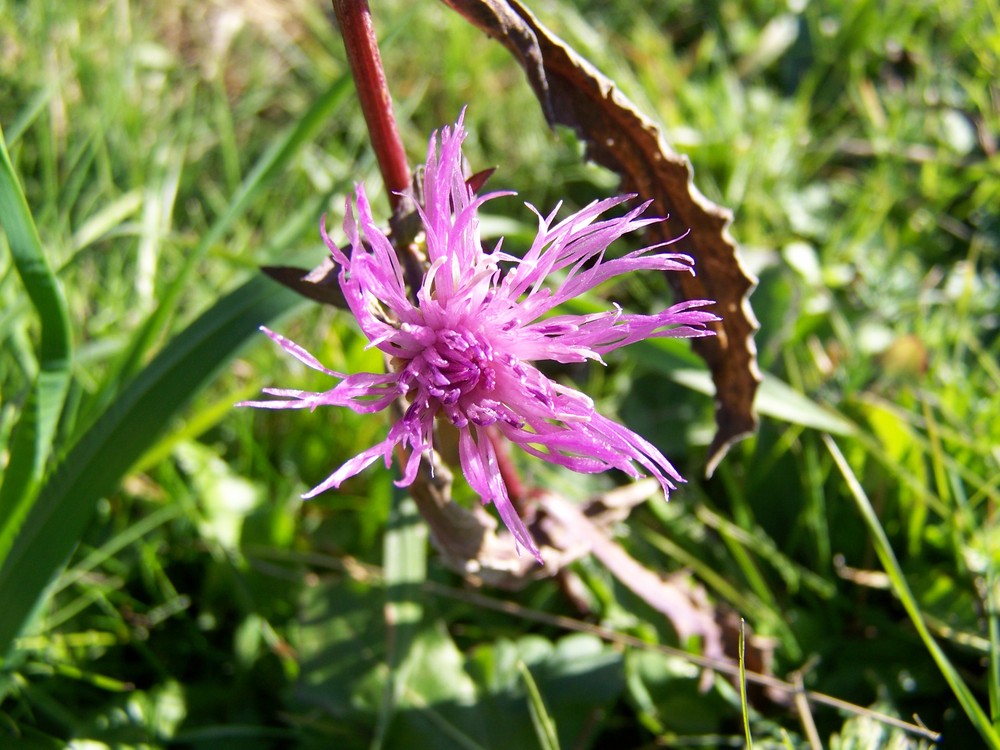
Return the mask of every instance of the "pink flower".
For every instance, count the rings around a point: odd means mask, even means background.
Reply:
[[[539,232],[523,258],[501,252],[500,244],[485,253],[478,232],[477,210],[498,193],[475,197],[463,177],[461,144],[465,137],[461,117],[455,126],[431,137],[425,169],[423,205],[419,208],[429,265],[412,303],[398,257],[386,235],[375,225],[363,186],[356,187],[357,220],[348,199],[344,228],[352,249],[348,256],[320,229],[339,269],[339,283],[350,308],[371,344],[387,356],[390,372],[345,374],[329,370],[303,348],[264,327],[264,332],[298,360],[341,381],[325,393],[269,388],[263,390],[278,400],[242,402],[247,406],[275,409],[340,405],[361,413],[377,413],[398,400],[407,406],[384,440],[346,462],[303,497],[309,498],[339,485],[380,458],[389,467],[397,444],[409,451],[398,486],[408,486],[415,480],[421,456],[434,448],[434,420],[445,420],[458,429],[460,465],[471,487],[487,502],[492,502],[517,542],[538,557],[538,549],[509,499],[486,428],[494,429],[530,454],[579,472],[592,473],[617,468],[632,477],[642,477],[640,466],[658,479],[666,495],[682,478],[655,446],[627,428],[597,413],[591,398],[546,376],[532,363],[543,360],[565,363],[601,360],[605,353],[649,337],[692,337],[713,335],[704,325],[719,318],[701,309],[711,301],[685,301],[653,315],[627,314],[620,308],[588,315],[547,315],[561,304],[620,274],[642,270],[693,272],[690,256],[658,253],[659,244],[606,260],[606,248],[622,235],[661,220],[640,217],[648,202],[614,218],[600,218],[610,209],[630,199],[628,195],[595,202],[556,224],[557,207],[547,216],[538,215]]]

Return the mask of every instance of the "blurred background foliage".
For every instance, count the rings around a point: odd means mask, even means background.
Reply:
[[[265,385],[323,390],[330,381],[286,358],[251,328],[266,319],[337,371],[377,370],[382,365],[346,315],[283,296],[255,279],[259,264],[315,265],[323,256],[318,217],[337,227],[354,182],[379,197],[381,187],[330,12],[323,3],[265,0],[187,2],[0,0],[0,125],[46,258],[64,294],[74,356],[51,440],[33,452],[65,470],[33,480],[16,467],[18,435],[41,435],[24,416],[45,393],[39,337],[46,324],[8,252],[0,253],[0,456],[6,487],[23,474],[26,488],[0,510],[3,534],[20,529],[13,502],[20,498],[28,519],[0,574],[10,636],[0,675],[0,742],[5,748],[224,747],[727,747],[745,743],[738,690],[722,675],[705,684],[691,662],[655,650],[656,642],[700,653],[591,559],[572,566],[587,613],[577,611],[559,581],[539,581],[518,592],[474,591],[438,564],[390,473],[375,468],[307,504],[298,495],[385,433],[385,422],[340,410],[254,413],[230,408]],[[1000,212],[1000,32],[992,2],[571,2],[535,0],[531,10],[620,86],[694,164],[697,187],[735,214],[733,230],[761,284],[754,296],[761,366],[769,380],[759,435],[735,448],[710,481],[701,478],[713,414],[697,373],[663,365],[687,356],[684,344],[624,351],[602,367],[559,372],[664,450],[691,481],[667,503],[651,500],[618,529],[621,542],[644,565],[702,584],[719,616],[744,617],[777,676],[799,675],[806,687],[943,732],[943,748],[996,744],[1000,717],[997,502],[1000,497]],[[439,3],[377,0],[373,9],[403,137],[413,162],[421,161],[431,130],[452,122],[466,103],[469,163],[500,168],[490,182],[545,210],[564,199],[567,211],[616,191],[614,176],[581,161],[582,149],[569,131],[549,132],[520,70],[504,51]],[[926,742],[868,716],[814,706],[811,711],[752,692],[748,726],[760,747],[915,748]],[[515,198],[489,203],[485,231],[515,250],[530,241],[534,218]],[[582,477],[523,460],[525,478],[580,499],[615,485],[620,476]],[[637,310],[669,304],[665,281],[643,273],[602,293]],[[646,648],[567,629],[553,614],[639,638]],[[13,209],[4,204],[4,240],[16,251]],[[964,689],[981,708],[980,718],[956,697]],[[881,528],[900,566],[887,564]]]

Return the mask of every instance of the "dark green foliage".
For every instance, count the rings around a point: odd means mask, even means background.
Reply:
[[[574,564],[592,623],[641,640],[646,648],[568,630],[551,616],[579,617],[559,581],[536,581],[520,592],[474,591],[441,566],[387,472],[375,466],[336,491],[303,503],[298,495],[386,432],[386,421],[342,411],[252,412],[230,408],[265,385],[322,390],[332,381],[292,362],[252,329],[289,310],[275,325],[337,371],[377,370],[382,365],[346,315],[298,302],[256,276],[259,264],[314,265],[322,256],[319,215],[338,238],[344,197],[362,179],[383,217],[387,209],[335,32],[322,3],[0,2],[0,122],[10,156],[0,191],[0,583],[0,747],[112,747],[245,748],[742,746],[739,690],[722,674],[702,685],[698,667],[651,644],[681,647],[671,626],[591,559]],[[645,566],[697,581],[720,613],[736,612],[773,653],[775,675],[801,671],[807,688],[944,732],[942,747],[995,746],[1000,717],[1000,539],[997,528],[1000,427],[1000,172],[996,91],[1000,60],[996,10],[986,2],[668,3],[537,2],[533,10],[664,126],[666,138],[693,161],[698,188],[735,212],[733,231],[760,280],[761,433],[735,449],[709,481],[699,475],[713,422],[709,378],[684,342],[645,342],[610,358],[609,365],[557,371],[662,448],[690,480],[667,504],[653,499],[620,527],[622,545]],[[388,0],[373,7],[404,139],[414,162],[421,160],[429,133],[466,105],[471,166],[500,166],[489,187],[514,190],[545,212],[562,198],[570,209],[616,191],[610,175],[584,163],[571,133],[549,133],[521,72],[504,51],[438,3]],[[812,706],[820,738],[832,748],[919,747],[921,742],[871,718]],[[759,747],[808,747],[799,715],[750,686],[750,729]],[[575,303],[582,312],[615,301],[641,311],[670,304],[664,280],[641,275]],[[534,218],[513,198],[489,203],[484,229],[514,252],[530,243]],[[618,483],[621,477],[582,477],[518,458],[525,479],[580,498]],[[508,602],[514,609],[487,608],[477,593]],[[958,701],[965,690],[984,716]]]

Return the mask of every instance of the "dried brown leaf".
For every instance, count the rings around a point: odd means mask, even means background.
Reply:
[[[310,271],[305,269],[289,266],[264,266],[260,269],[271,278],[307,298],[325,304],[347,309],[347,304],[336,278],[336,266],[331,257],[327,256],[320,265]]]
[[[757,282],[742,266],[736,244],[729,233],[730,212],[706,199],[693,184],[689,159],[671,150],[656,125],[639,112],[611,81],[545,27],[517,0],[442,0],[476,26],[505,45],[522,66],[550,124],[570,126],[586,144],[589,158],[621,175],[623,189],[654,201],[654,210],[673,219],[650,228],[654,241],[667,241],[689,232],[671,248],[692,255],[696,260],[697,277],[671,273],[670,280],[679,299],[713,299],[723,320],[715,326],[716,336],[692,340],[693,347],[710,368],[715,385],[717,432],[709,450],[706,472],[709,476],[732,444],[757,429],[753,401],[760,378],[753,335],[758,326],[748,299]]]
[[[557,575],[573,562],[593,552],[593,542],[577,534],[550,511],[550,503],[568,503],[550,492],[533,498],[521,514],[539,548],[543,562],[540,566],[533,556],[518,550],[514,538],[506,528],[498,528],[497,520],[480,505],[468,510],[451,499],[452,473],[439,454],[432,452],[425,456],[410,492],[429,528],[431,539],[441,556],[442,563],[476,585],[487,585],[508,590],[520,590],[533,581]],[[656,480],[643,480],[610,491],[586,502],[575,511],[585,518],[589,528],[609,539],[613,536],[613,526],[625,520],[633,508],[661,491]]]
[[[661,576],[641,564],[613,539],[608,530],[600,527],[575,505],[555,495],[547,494],[541,500],[541,506],[549,517],[561,526],[567,535],[585,544],[593,555],[624,585],[667,618],[683,644],[693,636],[700,638],[703,656],[719,660],[724,657],[722,631],[716,620],[716,612],[709,602],[705,590],[686,575]]]

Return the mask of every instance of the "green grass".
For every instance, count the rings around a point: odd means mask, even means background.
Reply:
[[[539,581],[519,592],[471,591],[442,567],[391,474],[374,467],[336,491],[303,503],[298,495],[385,433],[385,421],[343,411],[257,412],[230,408],[268,384],[320,390],[328,380],[289,361],[253,329],[267,320],[341,372],[382,366],[347,315],[301,302],[258,277],[260,264],[314,265],[323,255],[318,216],[336,228],[353,182],[364,180],[382,218],[388,211],[338,40],[325,3],[0,2],[0,123],[5,143],[0,180],[0,747],[567,747],[742,746],[860,748],[925,746],[884,717],[919,721],[943,735],[942,747],[1000,746],[1000,338],[999,11],[987,1],[934,3],[533,2],[532,10],[619,85],[693,162],[698,188],[735,212],[734,233],[762,282],[754,297],[763,385],[760,434],[737,447],[709,481],[699,478],[713,423],[706,375],[683,343],[662,341],[626,350],[605,368],[570,374],[603,406],[661,447],[691,481],[667,503],[648,501],[621,528],[621,542],[641,564],[700,584],[714,609],[747,620],[747,659],[766,649],[776,676],[833,699],[772,701],[747,673],[745,707],[738,677],[720,670],[702,690],[698,643],[680,643],[664,619],[590,559],[570,569],[591,610],[582,623],[558,581]],[[568,209],[616,191],[612,176],[583,162],[569,132],[549,133],[521,72],[503,51],[440,4],[386,0],[373,8],[405,145],[416,163],[430,133],[466,105],[472,167],[500,166],[491,182],[544,209],[565,198]],[[663,307],[670,300],[664,281],[647,273],[607,291],[635,308]],[[581,497],[620,478],[581,479],[525,459],[524,476]],[[527,243],[533,219],[515,199],[489,204],[512,249]]]

